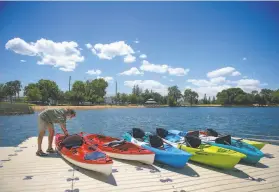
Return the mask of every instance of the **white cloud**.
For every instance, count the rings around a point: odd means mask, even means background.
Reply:
[[[76,67],[78,62],[84,62],[84,57],[80,53],[77,43],[73,41],[67,42],[68,41],[59,42],[55,42],[51,40],[43,39],[37,40],[36,42],[32,42],[28,43],[23,40],[19,38],[15,38],[8,41],[5,46],[7,50],[11,50],[18,54],[32,56],[36,56],[41,58],[41,60],[37,61],[37,64],[42,65],[51,65],[58,68],[63,71],[73,71]]]
[[[191,89],[197,92],[201,98],[205,94],[207,94],[207,96],[216,96],[216,94],[224,89],[232,88],[234,87],[238,87],[245,91],[249,93],[254,90],[260,90],[262,85],[259,80],[251,79],[242,79],[235,81],[225,80],[224,77],[220,78],[216,78],[210,80],[210,81],[202,79],[199,80],[195,79],[190,79],[187,81],[198,87],[191,87]]]
[[[260,84],[260,81],[259,80],[251,79],[241,79],[237,81],[237,85],[240,86],[256,86]]]
[[[132,68],[119,74],[120,75],[129,75],[127,76],[134,75],[143,75],[144,73],[140,71],[135,67],[132,67]]]
[[[232,76],[238,76],[242,74],[238,71],[234,71],[231,75]]]
[[[97,55],[100,59],[105,59],[110,60],[118,56],[126,56],[124,59],[124,61],[131,61],[132,55],[133,54],[135,53],[133,49],[123,41],[117,41],[119,42],[115,42],[108,44],[99,44],[101,43],[96,44],[90,48],[93,54]]]
[[[107,76],[108,77],[103,77],[97,76],[97,80],[98,79],[102,78],[103,79],[109,83],[113,81],[113,77]]]
[[[88,70],[86,73],[90,75],[100,75],[102,73],[101,70],[97,69],[98,70]]]
[[[235,70],[235,68],[231,67],[226,67],[224,68],[218,69],[207,73],[207,77],[212,78],[222,76],[228,75],[232,74]]]
[[[183,76],[187,75],[187,74],[189,71],[189,69],[177,68],[173,68],[169,67],[168,70],[168,71],[170,75],[179,76]]]
[[[205,93],[206,94],[208,98],[209,96],[211,97],[215,96],[216,98],[217,93],[223,90],[223,89],[227,89],[233,87],[229,85],[220,85],[218,86],[212,86],[198,87],[190,88],[193,90],[197,92],[199,96],[199,98],[203,98]]]
[[[248,76],[243,76],[244,79],[248,78]]]
[[[166,79],[167,77],[166,76],[162,76],[162,78]]]
[[[241,60],[245,60],[244,61],[248,59],[245,57]]]
[[[175,80],[171,79],[168,81],[172,82]]]
[[[240,87],[242,89],[246,92],[250,92],[254,90],[258,90],[258,92],[261,88],[260,87],[261,85],[259,80],[251,79],[241,79],[235,82],[237,83],[236,87]]]
[[[26,62],[26,60],[20,60],[20,62]]]
[[[128,55],[124,57],[124,62],[127,63],[132,63],[136,61],[136,57],[132,55]]]
[[[212,84],[210,81],[202,79],[188,79],[187,82],[189,82],[196,86],[202,87],[211,86]]]
[[[187,74],[189,71],[189,69],[177,68],[173,68],[165,64],[154,64],[150,63],[146,60],[144,60],[143,59],[142,64],[140,67],[141,70],[150,72],[161,73],[161,74],[169,72],[168,73],[171,75],[179,76],[183,76]]]
[[[89,43],[85,44],[85,46],[89,49],[93,48],[91,47],[93,46]]]
[[[201,79],[188,79],[187,82],[189,82],[196,86],[201,87],[205,87],[216,86],[224,82],[226,82],[226,78],[224,77],[215,77],[217,78],[213,78],[209,80]]]
[[[165,64],[161,65],[152,64],[145,60],[144,61],[143,59],[142,64],[140,67],[141,70],[150,72],[161,73],[166,73],[168,70],[168,65]]]
[[[140,88],[145,89],[154,90],[152,91],[157,92],[163,95],[165,95],[167,94],[167,90],[168,86],[166,85],[164,85],[157,81],[153,80],[135,80],[133,81],[126,81],[125,80],[124,85],[131,88],[135,85],[138,85]]]
[[[214,84],[219,84],[225,82],[226,82],[226,78],[224,77],[218,77],[214,78],[211,78],[210,81],[211,82]]]
[[[134,43],[138,44],[140,42],[137,40],[135,40]]]
[[[147,57],[147,55],[145,54],[141,54],[139,57],[142,59],[146,59]]]

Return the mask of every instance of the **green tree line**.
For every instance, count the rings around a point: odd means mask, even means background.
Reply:
[[[216,97],[209,97],[205,94],[203,98],[199,98],[198,93],[190,89],[186,89],[182,94],[177,86],[168,87],[168,94],[164,96],[157,92],[147,89],[143,90],[138,85],[134,85],[130,94],[124,93],[118,93],[112,97],[113,103],[124,104],[143,104],[150,98],[154,100],[161,105],[177,106],[184,105],[210,104],[233,105],[250,105],[254,104],[263,105],[275,105],[279,104],[279,90],[263,89],[260,91],[252,91],[251,93],[247,93],[240,88],[233,88],[225,89],[217,93]],[[89,101],[92,104],[99,104],[104,103],[104,100],[108,84],[104,79],[100,78],[101,79],[88,80],[84,82],[82,81],[75,81],[72,85],[71,90],[63,92],[56,83],[57,82],[45,79],[40,80],[36,83],[31,83],[23,88],[20,80],[10,81],[0,85],[0,100],[9,99],[12,103],[14,98],[19,98],[19,93],[22,89],[26,97],[26,101],[30,102],[39,101],[40,104],[44,104],[48,103],[50,99],[61,104],[79,105]]]

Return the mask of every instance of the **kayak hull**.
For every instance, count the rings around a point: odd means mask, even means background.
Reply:
[[[255,147],[260,150],[264,147],[266,143],[255,141],[243,139],[242,141]]]
[[[113,158],[126,160],[135,161],[141,162],[145,164],[150,164],[150,165],[154,163],[155,155],[155,154],[136,155],[131,154],[131,155],[122,154],[118,154],[109,152],[106,152],[107,155]]]
[[[246,155],[246,157],[240,160],[243,162],[251,164],[255,164],[260,161],[261,158],[264,157],[264,154],[257,148],[251,145],[241,141],[239,141],[235,139],[231,139],[232,145],[227,145],[215,143],[215,139],[218,137],[208,136],[206,135],[204,131],[200,131],[200,139],[204,142],[206,142],[214,146],[222,147],[223,148],[233,150]],[[187,131],[171,130],[169,131],[172,133],[178,134],[182,136],[187,134]]]
[[[227,145],[223,144],[215,143],[215,139],[218,137],[206,136],[201,136],[199,137],[203,140],[202,141],[210,142],[209,143],[215,146],[223,147],[224,148],[229,149],[242,153],[246,155],[246,158],[242,158],[244,159],[240,160],[246,163],[255,164],[260,161],[261,158],[265,156],[264,155],[260,150],[253,146],[244,142],[233,139],[231,139],[231,145]]]
[[[111,158],[104,153],[104,152],[97,148],[93,148],[85,142],[83,140],[82,144],[78,145],[74,145],[70,147],[68,145],[67,147],[60,145],[63,140],[65,136],[61,134],[56,134],[55,139],[55,148],[56,148],[58,152],[64,159],[73,164],[79,167],[89,170],[101,173],[108,176],[112,173],[112,166],[113,162]]]
[[[155,158],[155,154],[154,153],[139,146],[130,142],[126,142],[120,145],[115,147],[108,146],[105,144],[112,142],[119,141],[117,142],[122,141],[118,138],[112,137],[96,134],[89,134],[83,137],[90,143],[95,145],[103,151],[109,156],[113,158],[141,162],[147,164],[153,164]]]
[[[257,141],[250,140],[246,139],[242,139],[241,141],[251,145],[255,147],[260,150],[264,147],[266,143]],[[200,131],[201,134],[206,135],[208,134],[204,131]]]
[[[235,167],[235,166],[241,159],[246,157],[246,155],[239,153],[235,151],[222,148],[216,146],[212,146],[203,144],[198,148],[192,148],[182,144],[177,144],[178,148],[192,154],[194,156],[191,156],[190,160],[196,162],[214,167],[222,169],[231,169]]]
[[[212,145],[222,147],[228,149],[234,150],[238,152],[242,153],[246,155],[246,158],[243,158],[242,161],[247,163],[254,164],[258,163],[260,160],[264,155],[263,153],[256,148],[250,145],[249,147],[243,147],[248,145],[249,144],[245,144],[241,145],[241,144],[237,146],[231,146],[222,144],[218,144],[214,142],[210,142]]]
[[[109,175],[112,173],[112,164],[92,164],[81,162],[76,161],[66,155],[65,155],[62,153],[60,153],[62,157],[68,161],[69,162],[79,167],[83,168],[87,170],[91,170],[92,171],[101,173],[108,176]]]
[[[178,148],[191,154],[192,154],[190,160],[196,162],[214,167],[222,169],[232,169],[241,159],[246,157],[247,156],[243,154],[235,151],[219,147],[206,144],[201,144],[198,146],[194,148],[195,147],[190,147],[185,144],[184,143],[184,137],[180,136],[179,135],[177,131],[170,131],[172,132],[167,131],[166,135],[164,135],[164,140],[170,144]]]
[[[148,142],[144,141],[144,142],[138,140],[132,137],[132,135],[128,133],[125,133],[123,136],[124,139],[135,144],[144,148],[148,150],[153,152],[155,155],[155,161],[165,164],[169,165],[169,166],[177,168],[181,168],[185,166],[192,155],[183,151],[180,150],[170,145],[164,144],[164,150],[156,148],[150,146]]]

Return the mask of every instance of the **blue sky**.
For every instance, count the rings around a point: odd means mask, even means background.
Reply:
[[[109,83],[108,94],[114,94],[115,81],[118,80],[118,91],[129,93],[133,84],[138,84],[143,88],[149,88],[164,94],[168,86],[177,85],[183,91],[187,88],[191,88],[201,95],[205,93],[212,96],[222,89],[232,87],[240,87],[247,91],[264,88],[278,89],[279,73],[279,6],[278,2],[4,2],[0,2],[0,83],[17,79],[22,81],[23,85],[43,79],[55,80],[62,90],[66,90],[68,86],[68,79],[71,75],[73,80],[83,80],[99,78],[105,78]]]

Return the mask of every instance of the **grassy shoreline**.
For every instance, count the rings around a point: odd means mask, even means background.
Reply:
[[[49,106],[43,106],[31,104],[23,103],[16,103],[12,104],[0,102],[0,115],[11,115],[28,114],[32,114],[37,111],[43,111],[44,109],[63,108],[68,108],[76,110],[90,110],[107,109],[111,109],[116,108],[114,109],[129,108],[150,108],[150,107],[142,105],[104,105],[84,106],[75,106],[69,105]],[[245,105],[230,105],[210,104],[198,104],[200,105],[195,105],[177,106],[177,108],[186,107],[279,107],[278,105],[261,106]],[[161,108],[170,107],[167,105],[161,105],[152,107],[153,108]]]
[[[41,111],[45,109],[63,108],[68,108],[76,110],[91,110],[100,109],[117,108],[144,108],[144,106],[130,105],[125,106],[113,105],[103,105],[87,106],[73,106],[64,105],[60,106],[30,106],[32,107],[34,111]]]

